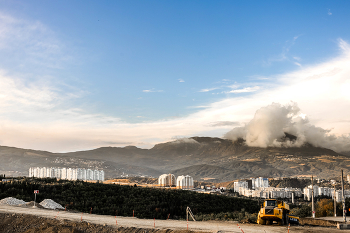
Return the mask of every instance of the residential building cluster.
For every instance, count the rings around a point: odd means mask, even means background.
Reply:
[[[249,197],[271,198],[292,198],[294,193],[294,197],[301,197],[303,193],[302,193],[301,189],[297,188],[282,188],[266,187],[262,187],[254,189],[249,189],[241,187],[238,192],[241,195]]]
[[[239,192],[239,188],[252,189],[261,188],[265,188],[269,187],[269,185],[268,178],[258,177],[260,178],[253,178],[246,180],[235,182],[234,183],[234,190],[235,192]]]
[[[185,176],[180,176],[175,179],[175,176],[172,174],[162,174],[158,179],[158,185],[161,187],[175,187],[175,186],[180,189],[193,189],[194,187],[193,177],[187,175]]]
[[[292,198],[293,193],[295,197],[301,197],[302,195],[302,190],[297,188],[279,188],[269,187],[269,183],[268,178],[258,177],[260,178],[254,178],[246,180],[234,182],[234,191],[239,193],[239,195],[241,195],[249,197],[272,198]]]
[[[321,196],[327,196],[332,198],[333,200],[335,196],[335,198],[337,202],[341,202],[342,200],[342,191],[340,190],[335,190],[334,192],[334,188],[324,187],[320,187],[316,185],[313,186],[314,193],[314,197]],[[305,187],[303,191],[304,195],[304,199],[310,201],[312,197],[312,185],[307,186],[309,187]],[[345,198],[349,198],[350,196],[350,190],[344,190],[344,194]]]
[[[54,178],[70,180],[91,180],[104,181],[104,171],[102,170],[96,170],[81,168],[69,168],[49,167],[33,167],[29,168],[29,177],[48,178]]]
[[[304,199],[310,201],[312,196],[312,184],[304,188],[303,190],[299,188],[279,188],[269,187],[268,179],[260,177],[256,178],[234,182],[234,191],[241,195],[249,197],[272,198],[283,198],[302,197],[304,194]],[[314,193],[314,197],[321,196],[327,196],[333,199],[335,198],[338,203],[342,201],[342,190],[334,190],[334,188],[325,187],[321,187],[317,185],[313,185]],[[350,198],[350,190],[344,190],[345,198]],[[350,180],[350,176],[347,176],[348,180]]]

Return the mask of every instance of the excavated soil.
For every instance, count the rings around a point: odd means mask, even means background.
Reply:
[[[52,219],[23,214],[16,214],[0,213],[0,226],[1,232],[6,233],[43,233],[41,232],[50,233],[81,233],[85,232],[90,233],[96,233],[94,232],[105,233],[115,232],[124,233],[195,233],[194,231],[178,230],[174,230],[146,229],[130,227],[119,227],[117,228],[84,222],[77,222],[66,220],[62,220]]]

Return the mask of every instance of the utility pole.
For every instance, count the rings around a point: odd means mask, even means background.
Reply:
[[[313,174],[312,176],[312,218],[315,218],[314,201],[314,193],[313,178]]]
[[[334,192],[333,196],[334,202],[334,217],[338,216],[336,214],[336,192],[335,183],[334,185]]]
[[[345,202],[344,187],[343,172],[343,170],[341,170],[341,177],[342,193],[342,198],[343,214],[343,219],[345,223],[346,221],[346,217],[345,206]]]

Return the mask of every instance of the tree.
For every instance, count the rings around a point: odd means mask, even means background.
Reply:
[[[332,199],[320,199],[316,204],[316,217],[320,217],[333,216],[334,214],[334,203]]]

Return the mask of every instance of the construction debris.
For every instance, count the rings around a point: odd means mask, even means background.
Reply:
[[[39,203],[42,206],[47,209],[63,209],[65,208],[61,206],[61,205],[50,199],[44,199],[43,201]]]
[[[26,202],[22,200],[17,199],[12,197],[9,197],[5,198],[1,200],[0,199],[0,204],[11,205],[17,205],[26,204]]]

